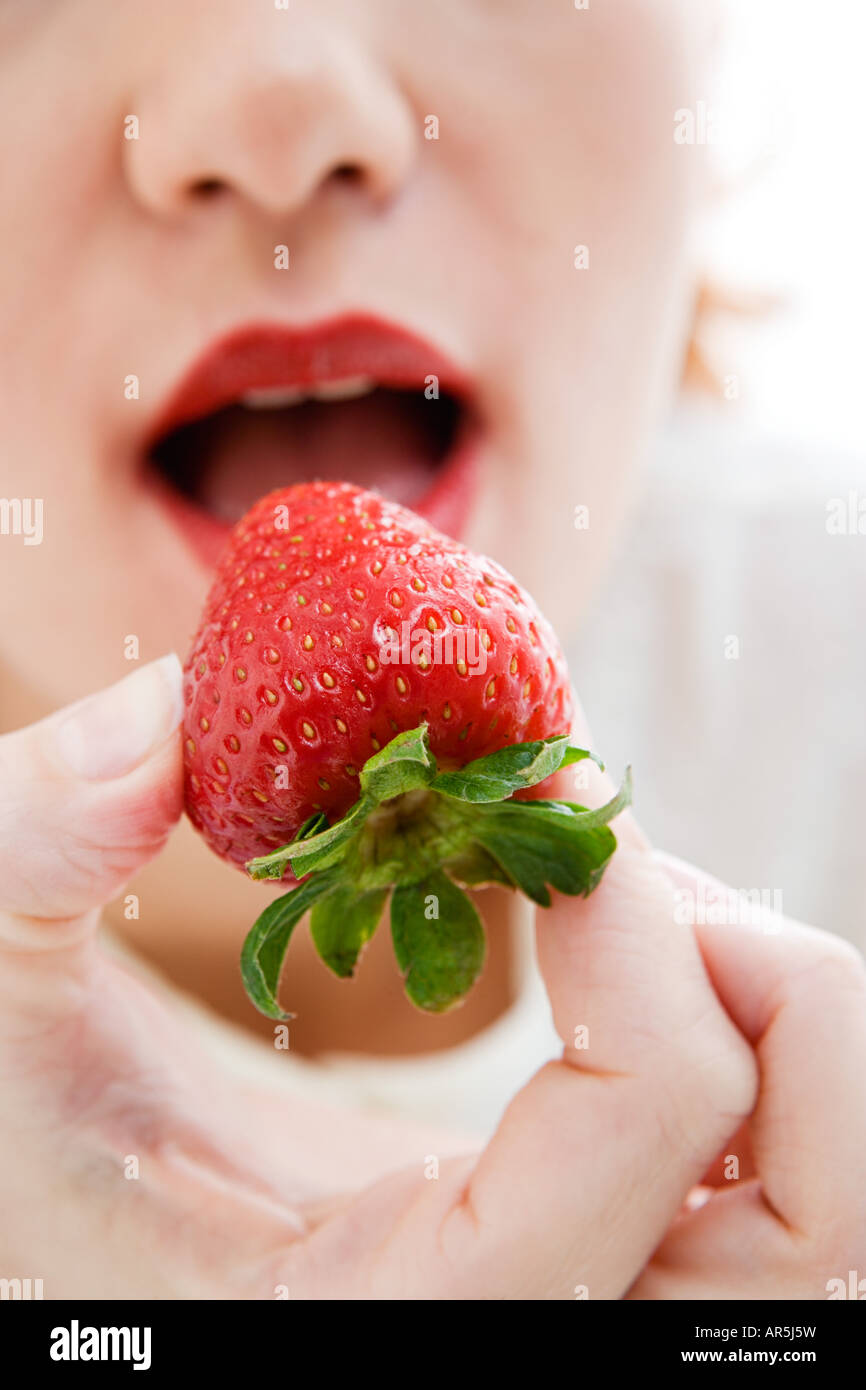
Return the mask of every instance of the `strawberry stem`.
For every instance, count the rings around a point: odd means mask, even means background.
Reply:
[[[280,879],[289,867],[302,882],[266,908],[248,935],[242,953],[242,977],[251,1001],[269,1018],[286,1018],[275,994],[292,930],[310,908],[313,940],[325,964],[343,978],[352,975],[361,949],[372,936],[390,893],[393,943],[409,999],[425,1010],[440,1011],[460,1001],[476,979],[484,958],[484,934],[476,909],[459,885],[503,884],[520,890],[542,907],[550,904],[550,888],[569,895],[587,895],[597,886],[617,844],[607,824],[632,801],[629,769],[618,793],[604,807],[591,811],[571,801],[513,800],[514,794],[543,782],[558,770],[595,755],[570,746],[566,736],[511,746],[453,771],[439,771],[429,746],[426,724],[397,736],[363,766],[360,798],[342,819],[330,827],[321,814],[309,818],[291,844],[246,864],[253,879]]]

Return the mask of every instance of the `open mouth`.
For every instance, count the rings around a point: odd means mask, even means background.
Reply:
[[[477,417],[468,385],[435,350],[398,330],[371,320],[352,318],[304,332],[272,327],[244,331],[210,352],[185,380],[151,435],[147,450],[147,473],[177,519],[188,521],[210,564],[229,529],[259,497],[276,488],[314,479],[349,481],[415,509],[440,529],[456,535],[462,529],[471,500],[472,446],[477,436]]]

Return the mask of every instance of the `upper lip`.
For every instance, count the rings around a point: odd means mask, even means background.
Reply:
[[[472,393],[467,375],[438,349],[413,333],[368,315],[352,314],[301,327],[266,322],[240,327],[206,348],[188,369],[159,410],[147,434],[150,447],[172,431],[239,401],[246,393],[277,388],[309,389],[360,377],[369,378],[379,386],[423,391],[434,377],[440,390],[467,404]]]

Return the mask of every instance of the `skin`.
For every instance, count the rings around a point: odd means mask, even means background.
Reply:
[[[0,637],[0,799],[0,1174],[8,1200],[0,1264],[44,1271],[47,1296],[269,1297],[282,1284],[296,1297],[570,1298],[581,1285],[594,1297],[814,1297],[864,1259],[866,1202],[856,1173],[866,1138],[864,972],[859,956],[836,938],[785,922],[776,931],[682,926],[674,914],[674,884],[699,872],[658,859],[630,816],[616,823],[622,846],[597,893],[586,902],[556,901],[536,944],[564,1054],[518,1093],[487,1150],[469,1154],[459,1141],[243,1084],[171,1004],[99,948],[97,918],[131,878],[145,908],[126,938],[179,983],[193,986],[226,1016],[250,1020],[237,984],[237,948],[262,893],[213,859],[178,818],[181,809],[175,666],[146,667],[104,695],[85,729],[50,713],[124,673],[123,638],[137,634],[143,659],[188,646],[209,576],[137,483],[135,459],[144,419],[200,348],[234,324],[268,316],[304,323],[361,306],[434,339],[473,376],[486,426],[480,495],[465,539],[513,569],[568,641],[612,546],[640,453],[678,377],[695,281],[684,249],[704,185],[701,153],[673,145],[672,114],[699,87],[710,19],[686,0],[623,0],[582,13],[553,3],[303,3],[253,19],[244,0],[182,5],[70,0],[50,7],[0,3],[0,122],[14,133],[4,166],[11,197],[0,208],[0,287],[5,323],[0,391],[6,495],[45,498],[47,535],[38,549],[1,539]],[[299,939],[291,964],[300,1049],[429,1050],[461,1040],[501,1013],[510,996],[507,934],[491,922],[492,966],[472,1001],[447,1020],[425,1020],[404,1006],[383,933],[351,987],[331,982]],[[292,280],[274,278],[272,247],[292,243]],[[685,1214],[682,1205],[702,1177],[715,1186],[709,1202]],[[122,1173],[128,1154],[140,1160],[134,1203]],[[587,504],[592,525],[577,538],[570,511]],[[572,269],[575,243],[590,246],[591,271]],[[427,113],[440,116],[440,142],[420,138]],[[726,1153],[743,1156],[739,1182],[723,1178]],[[139,374],[143,400],[124,400],[123,378]],[[142,139],[122,140],[127,113],[140,116]],[[423,1179],[425,1154],[441,1156],[439,1182]],[[574,1027],[586,1024],[592,1047],[574,1050]],[[600,777],[584,797],[592,805],[610,794]],[[349,161],[360,177],[334,176]]]
[[[138,483],[138,453],[147,422],[201,348],[240,323],[276,317],[305,324],[358,308],[397,322],[442,347],[472,378],[485,427],[478,498],[464,539],[511,570],[536,598],[566,645],[611,548],[642,446],[678,377],[695,288],[686,235],[704,186],[703,154],[674,145],[672,113],[702,68],[708,25],[685,0],[626,0],[580,13],[566,5],[457,0],[407,7],[403,0],[295,5],[254,18],[243,0],[183,5],[71,0],[47,8],[6,0],[0,6],[0,120],[17,134],[6,152],[7,180],[19,193],[0,207],[0,287],[5,327],[0,396],[6,495],[44,498],[47,534],[40,548],[0,547],[0,728],[13,729],[121,676],[127,634],[137,635],[143,659],[189,648],[211,575]],[[185,824],[134,886],[146,907],[137,924],[110,910],[111,925],[182,986],[206,995],[226,1016],[255,1029],[235,968],[241,929],[261,910],[264,892],[216,861]],[[501,1011],[510,998],[507,908],[496,903],[492,933],[502,944],[469,1004],[445,1020],[407,1014],[385,935],[373,942],[357,987],[348,991],[326,975],[300,932],[292,961],[297,1050],[429,1051],[464,1040]],[[273,246],[289,238],[293,260],[290,278],[273,270]],[[125,399],[123,381],[133,371],[141,380],[141,400]],[[576,533],[571,516],[576,505],[589,507],[590,528]],[[576,244],[590,247],[591,270],[573,269]],[[440,118],[440,140],[422,139],[429,113]],[[127,114],[139,117],[140,139],[122,138]],[[538,101],[514,100],[514,72]],[[360,171],[353,183],[334,176],[349,161]],[[83,67],[101,77],[82,85]]]
[[[599,889],[586,901],[557,900],[538,930],[536,951],[564,1052],[518,1092],[486,1150],[469,1154],[446,1135],[419,1132],[278,1094],[239,1078],[161,1000],[97,948],[98,905],[112,898],[138,863],[158,852],[180,809],[178,664],[141,669],[83,713],[90,733],[57,717],[0,740],[2,821],[25,827],[18,844],[0,849],[5,910],[0,915],[0,1165],[6,1199],[2,1252],[5,1267],[46,1269],[46,1296],[271,1297],[285,1289],[292,1298],[565,1299],[585,1290],[591,1298],[815,1298],[862,1259],[866,1225],[860,1158],[866,1138],[866,1111],[860,1081],[866,1056],[866,970],[856,953],[838,938],[779,920],[761,928],[692,928],[677,919],[674,883],[697,887],[699,871],[659,860],[629,814],[617,820],[620,847]],[[613,790],[599,772],[586,797],[594,805]],[[710,1185],[702,1207],[682,1210],[700,1181]],[[722,1176],[731,1153],[742,1161],[738,1182]],[[423,1176],[431,1153],[441,1161],[437,1182]],[[589,1028],[590,1048],[574,1047],[578,1026]],[[135,1160],[135,1202],[125,1174]]]

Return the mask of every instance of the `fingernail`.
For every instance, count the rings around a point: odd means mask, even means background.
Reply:
[[[119,777],[134,769],[176,728],[182,717],[182,668],[178,657],[172,653],[134,672],[111,687],[81,701],[62,714],[55,730],[56,743],[61,756],[73,773],[88,780],[105,780]]]

